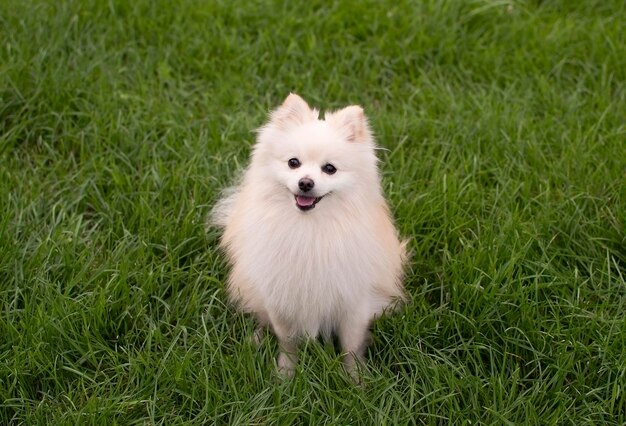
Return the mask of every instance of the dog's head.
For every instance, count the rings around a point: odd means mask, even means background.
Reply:
[[[308,211],[333,199],[347,200],[356,195],[378,192],[379,182],[373,138],[361,106],[349,106],[338,111],[325,114],[324,119],[319,119],[317,110],[310,108],[304,100],[297,95],[291,93],[279,108],[272,113],[269,122],[259,130],[258,141],[253,152],[252,167],[260,173],[254,173],[257,179],[268,179],[301,211]]]

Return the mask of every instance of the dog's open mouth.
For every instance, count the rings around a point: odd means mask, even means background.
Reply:
[[[323,197],[313,197],[301,195],[295,195],[296,206],[302,211],[312,210],[315,206]]]

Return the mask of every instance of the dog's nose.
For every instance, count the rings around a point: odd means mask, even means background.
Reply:
[[[313,188],[315,184],[313,180],[309,178],[303,178],[299,180],[298,185],[301,191],[306,192],[307,192]]]

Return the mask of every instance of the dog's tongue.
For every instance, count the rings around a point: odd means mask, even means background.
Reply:
[[[296,195],[296,200],[297,204],[303,207],[307,207],[313,205],[315,201],[315,197],[310,197],[298,195],[297,197]]]

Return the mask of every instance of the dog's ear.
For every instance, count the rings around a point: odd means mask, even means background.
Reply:
[[[325,120],[338,129],[343,134],[347,141],[352,142],[359,142],[367,140],[370,136],[370,132],[366,117],[362,108],[356,104],[331,113],[327,113],[325,116]]]
[[[291,92],[279,108],[272,112],[270,123],[283,130],[295,125],[297,125],[312,121],[318,118],[318,111],[310,108],[308,104],[299,96]]]

